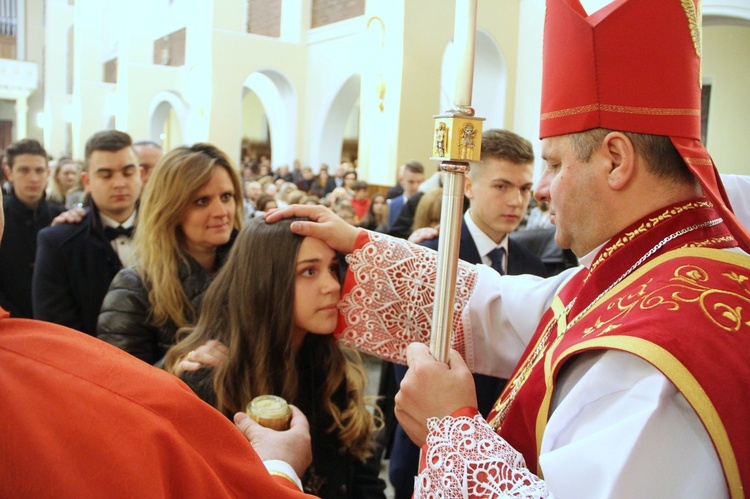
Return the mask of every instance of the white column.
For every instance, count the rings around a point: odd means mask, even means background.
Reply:
[[[17,21],[16,36],[17,45],[16,52],[16,58],[19,60],[26,60],[26,2],[22,0],[16,0],[16,17]]]
[[[16,117],[14,131],[14,139],[18,140],[26,138],[28,131],[28,96],[20,96],[16,98],[15,111],[16,109]]]

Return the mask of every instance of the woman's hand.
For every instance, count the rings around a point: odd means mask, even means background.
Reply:
[[[194,350],[190,351],[187,355],[179,360],[175,365],[174,374],[179,377],[186,372],[199,370],[204,367],[215,367],[222,363],[226,358],[228,354],[228,347],[216,340],[210,340],[205,343]]]

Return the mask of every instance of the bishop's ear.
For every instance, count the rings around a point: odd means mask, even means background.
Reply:
[[[636,159],[634,147],[632,141],[624,134],[620,132],[611,132],[603,139],[603,151],[610,163],[610,169],[608,175],[608,182],[611,188],[615,190],[620,190],[627,186],[632,179],[635,172]]]

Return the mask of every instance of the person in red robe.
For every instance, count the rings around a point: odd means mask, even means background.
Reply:
[[[0,389],[3,413],[0,429],[0,497],[257,497],[278,498],[307,497],[295,483],[305,470],[311,457],[306,419],[297,411],[296,423],[288,432],[275,432],[261,427],[244,415],[235,416],[236,427],[222,415],[199,399],[176,377],[141,361],[99,340],[62,326],[33,320],[11,319],[6,311],[0,310]]]

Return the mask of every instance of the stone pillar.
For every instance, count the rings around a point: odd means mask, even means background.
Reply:
[[[27,95],[17,97],[15,106],[16,116],[14,132],[14,140],[18,140],[26,138],[28,131],[28,95]]]

